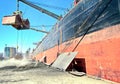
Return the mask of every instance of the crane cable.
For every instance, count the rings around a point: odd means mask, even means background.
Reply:
[[[19,46],[18,47],[19,43],[19,30],[17,30],[17,47],[16,45],[17,52],[18,54],[18,50]],[[16,10],[18,13],[19,14],[20,14],[19,7],[19,0],[17,0],[17,4],[16,7],[17,5]],[[20,38],[21,42],[20,45],[21,43],[21,54],[22,52],[22,45],[23,47],[22,40],[22,30],[21,33],[21,40]]]
[[[19,0],[17,0],[17,11],[19,11]]]
[[[110,4],[112,0],[110,0],[106,6],[104,8],[97,16],[92,23],[86,30],[82,37],[81,37],[76,45],[73,49],[72,52],[74,52],[78,46],[85,37],[89,31],[92,27],[95,22],[105,10],[109,5],[109,2]],[[81,31],[80,29],[85,27],[87,23],[87,21],[91,19],[94,14],[94,12],[97,10],[98,6],[99,8],[102,3],[102,1],[100,1],[92,12],[91,11],[90,17],[89,15],[80,27],[79,29],[75,34],[76,37]],[[66,48],[65,48],[61,51],[64,52]],[[73,42],[73,41],[72,40],[72,42]]]
[[[16,45],[17,52],[18,54],[18,48],[19,48],[18,44],[19,38],[19,31],[17,29],[17,47]],[[17,0],[17,6],[16,4],[17,8],[16,6],[17,11],[19,11],[19,0]]]
[[[87,28],[85,32],[81,38],[78,42],[77,44],[72,51],[73,53],[75,51],[78,46],[87,34],[97,20],[100,16],[105,10],[109,5],[110,4],[112,0],[111,0],[107,3],[108,4],[104,6],[103,9],[96,17],[93,21],[91,25]],[[97,5],[90,15],[82,25],[80,28],[84,28],[87,23],[87,21],[91,19],[91,18],[94,14],[97,9],[99,8],[102,3],[102,1],[99,1],[98,5]],[[76,35],[77,35],[82,31],[80,30],[79,29],[77,33],[76,31]]]
[[[18,54],[18,48],[20,47],[18,47],[19,35],[19,31],[17,29],[17,47],[16,45],[17,52]]]
[[[42,6],[49,8],[55,9],[58,10],[69,10],[67,8],[61,7],[50,5],[44,4],[42,3],[29,1],[31,3],[32,3]]]

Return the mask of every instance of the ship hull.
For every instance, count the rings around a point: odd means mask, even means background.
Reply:
[[[79,52],[75,58],[78,63],[77,68],[80,71],[86,72],[87,74],[95,76],[106,79],[113,81],[120,82],[120,64],[119,66],[120,58],[119,59],[120,51],[120,25],[114,25],[116,26],[109,27],[99,31],[91,33],[85,36],[84,38],[78,46],[78,43],[82,37],[77,38],[63,43],[63,44],[54,47],[41,53],[40,53],[36,56],[36,60],[39,60],[42,59],[41,62],[42,61],[49,65],[53,63],[56,59],[58,55],[58,52],[61,53],[74,51],[73,50],[76,46],[78,47],[74,50],[75,51]],[[44,59],[41,58],[44,56],[45,56],[45,59]]]
[[[50,65],[55,62],[58,57],[61,53],[70,52],[78,52],[78,53],[70,65],[68,66],[67,70],[75,69],[97,77],[99,78],[103,78],[109,80],[117,82],[120,82],[120,66],[119,64],[120,58],[119,59],[120,52],[120,7],[119,0],[83,0],[74,8],[58,23],[54,26],[52,30],[38,45],[35,50],[33,54],[33,59],[43,62],[49,65]]]

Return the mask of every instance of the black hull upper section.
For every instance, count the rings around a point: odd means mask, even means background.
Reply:
[[[35,51],[34,53],[41,52],[42,52],[48,49],[67,41],[73,39],[71,38],[76,38],[85,35],[86,33],[90,33],[96,31],[97,31],[106,27],[111,26],[116,24],[120,24],[120,1],[118,0],[82,0],[82,1],[78,3],[78,5],[73,8],[62,20],[55,25],[51,31],[42,41],[38,46]]]

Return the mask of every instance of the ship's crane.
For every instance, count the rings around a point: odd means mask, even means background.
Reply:
[[[47,10],[43,8],[33,4],[30,2],[26,0],[17,0],[20,1],[36,9],[41,12],[46,14],[58,20],[60,20],[62,17],[58,15]]]
[[[33,3],[30,2],[26,0],[17,0],[17,10],[15,12],[14,11],[12,15],[4,16],[2,20],[2,24],[5,25],[10,25],[17,29],[18,30],[30,29],[36,31],[44,33],[46,33],[46,34],[50,32],[48,32],[43,30],[35,29],[37,28],[32,28],[31,29],[30,24],[28,19],[23,19],[22,17],[22,13],[23,12],[19,11],[19,1],[24,3],[36,9],[41,12],[46,14],[58,20],[60,20],[62,17],[45,9],[33,4]],[[19,36],[18,35],[18,31],[17,34],[17,52],[18,50],[18,40]]]
[[[30,28],[30,24],[28,19],[23,19],[21,15],[22,15],[21,11],[19,11],[19,2],[22,2],[36,9],[41,12],[46,14],[58,20],[60,20],[62,17],[45,9],[34,4],[29,1],[25,0],[17,0],[17,11],[14,12],[13,15],[5,16],[4,17],[2,21],[2,24],[5,25],[11,25],[18,30],[30,29],[33,30],[38,31],[44,33],[48,33],[48,32],[41,30],[36,29],[34,28]]]

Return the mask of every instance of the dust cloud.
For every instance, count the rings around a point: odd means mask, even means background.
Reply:
[[[25,66],[31,64],[32,61],[26,58],[24,58],[20,60],[14,59],[16,58],[10,58],[12,59],[8,59],[0,61],[0,68],[8,67],[12,66],[16,67]]]

